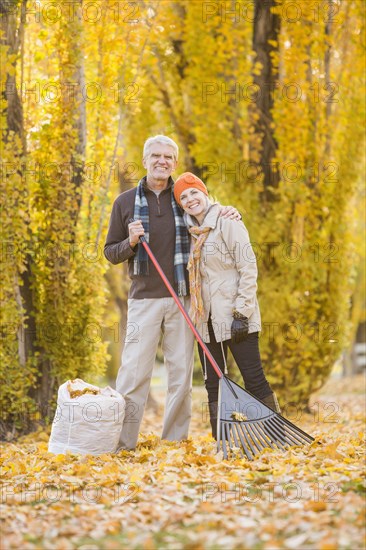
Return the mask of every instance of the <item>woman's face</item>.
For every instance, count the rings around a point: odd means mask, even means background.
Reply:
[[[186,213],[198,218],[207,211],[207,195],[201,191],[195,188],[188,188],[183,191],[180,196],[180,200],[182,208],[184,209]]]

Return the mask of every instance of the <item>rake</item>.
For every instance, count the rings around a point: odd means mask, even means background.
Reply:
[[[248,460],[253,460],[256,455],[266,448],[285,450],[289,446],[294,446],[312,442],[315,439],[238,385],[224,374],[221,370],[196,329],[189,315],[182,304],[143,236],[139,239],[174,300],[187,322],[219,378],[219,385],[217,427],[217,452],[222,448],[224,460],[228,458],[230,452],[239,452],[242,457],[246,456]]]

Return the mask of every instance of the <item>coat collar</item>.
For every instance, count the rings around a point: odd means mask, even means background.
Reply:
[[[200,227],[210,227],[212,230],[216,227],[220,212],[221,208],[220,203],[213,203],[209,208],[203,221]],[[188,228],[193,226],[197,226],[198,224],[195,218],[184,212],[184,221]]]

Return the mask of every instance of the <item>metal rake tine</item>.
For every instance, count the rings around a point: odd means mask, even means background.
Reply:
[[[294,438],[294,434],[291,434],[289,430],[289,426],[285,426],[287,427],[287,429],[285,433],[285,441],[287,445],[295,445],[299,443],[299,439],[295,437]],[[278,419],[274,418],[273,420],[274,425],[277,430],[281,430],[284,431],[284,426],[282,423],[278,422]]]
[[[227,439],[229,446],[230,449],[234,448],[233,447],[231,435],[231,424],[229,421],[226,425]]]
[[[234,429],[234,423],[230,422],[227,425],[227,429],[229,445],[230,450],[234,451],[234,448],[238,447],[240,451],[241,456],[243,456],[243,453],[238,442]]]
[[[267,422],[268,421],[264,420],[260,422],[260,426],[264,436],[268,441],[267,442],[268,446],[273,449],[276,447],[275,441],[273,439],[271,431],[268,430],[267,426]]]
[[[292,439],[294,445],[295,444],[300,445],[304,444],[304,442],[308,442],[302,438],[295,430],[288,430],[288,431],[287,435],[288,439]]]
[[[272,419],[268,419],[264,421],[264,422],[266,426],[266,430],[270,433],[271,441],[278,447],[279,447],[284,450],[287,443],[285,436],[280,432],[276,426],[272,421]]]
[[[306,443],[312,443],[316,439],[302,431],[299,434],[298,430],[296,430],[296,434],[301,438],[302,438],[302,441]]]
[[[241,443],[241,445],[243,449],[245,454],[249,460],[252,460],[254,458],[255,454],[254,450],[253,452],[247,448],[246,439],[244,440],[243,436],[240,431],[241,425],[240,427],[240,423],[235,423],[235,427]]]
[[[226,443],[226,423],[222,423],[221,436],[222,445],[223,451],[224,459],[228,459],[228,455]]]
[[[289,444],[286,433],[285,433],[284,429],[278,427],[275,422],[274,423],[272,418],[271,420],[267,422],[269,426],[268,427],[269,432],[271,433],[275,441],[276,445],[282,449],[282,450],[286,450],[286,449]]]
[[[256,433],[253,429],[253,425],[252,424],[248,422],[246,424],[248,432],[251,437],[253,443],[257,448],[260,453],[265,447],[261,442],[256,435]]]
[[[217,425],[217,437],[216,441],[217,445],[217,452],[221,451],[220,450],[220,443],[222,435],[222,427],[221,422],[218,418]]]
[[[244,437],[246,442],[251,450],[253,457],[257,454],[257,449],[255,449],[250,438],[248,433],[247,432],[246,423],[239,422],[237,425],[239,434],[240,436],[239,427]]]
[[[290,429],[296,436],[300,438],[302,444],[303,443],[312,443],[315,439],[311,436],[310,436],[301,430],[298,429],[297,426],[293,425],[294,426],[289,427],[289,431]]]
[[[294,445],[299,445],[304,443],[304,441],[299,438],[296,437],[295,434],[292,434],[288,432],[286,435],[286,440],[288,444],[289,445],[293,446]]]
[[[242,451],[241,446],[238,440],[235,428],[235,422],[230,422],[230,439],[232,443],[232,448],[239,449],[241,456],[244,456]]]
[[[250,423],[250,427],[252,431],[256,438],[257,442],[262,446],[264,445],[263,449],[266,445],[266,442],[262,436],[261,432],[258,426],[258,423]]]
[[[252,439],[254,439],[254,443],[256,444],[259,449],[260,453],[261,452],[267,447],[267,442],[263,440],[263,439],[259,430],[257,430],[257,423],[250,423],[249,426],[253,433]]]
[[[293,441],[294,443],[292,444],[301,445],[305,443],[309,443],[313,440],[307,441],[309,440],[305,439],[303,435],[297,431],[295,425],[294,427],[288,426],[287,437]]]
[[[290,444],[301,444],[305,441],[300,436],[302,435],[297,433],[297,431],[293,425],[290,425],[286,424],[286,441]],[[283,424],[276,418],[273,419],[275,423],[277,428],[283,429]]]
[[[242,450],[241,446],[238,440],[236,432],[236,425],[234,422],[232,426],[232,431],[234,442],[236,447],[239,448],[241,456],[244,456],[244,454]]]
[[[315,439],[300,428],[291,422],[281,415],[277,414],[274,416],[274,420],[282,425],[286,426],[288,429],[296,433],[298,436],[303,438],[302,443],[304,441],[310,443]]]
[[[255,433],[257,434],[257,438],[263,446],[264,443],[264,448],[268,447],[273,448],[271,444],[270,439],[266,435],[263,425],[259,421],[259,423],[252,424],[252,428]],[[269,439],[269,440],[269,441],[266,440]]]
[[[286,432],[286,441],[291,445],[303,444],[304,442],[298,434],[290,428],[288,428]]]

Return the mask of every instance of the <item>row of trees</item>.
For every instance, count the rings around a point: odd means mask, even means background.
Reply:
[[[310,394],[326,381],[335,360],[350,341],[364,310],[359,284],[362,278],[361,211],[363,156],[364,85],[362,47],[364,8],[362,0],[209,2],[171,1],[30,3],[25,0],[1,1],[1,54],[6,70],[2,79],[2,172],[4,264],[3,279],[2,415],[3,429],[32,428],[31,416],[19,418],[19,410],[36,411],[53,403],[58,383],[72,376],[92,378],[106,372],[108,331],[123,333],[127,283],[123,266],[109,269],[101,254],[112,200],[118,193],[136,184],[143,173],[141,151],[145,138],[160,132],[172,136],[180,145],[180,171],[191,170],[205,179],[211,192],[222,202],[234,204],[242,211],[256,250],[260,270],[259,295],[263,319],[261,347],[269,380],[283,400],[306,403]]]

